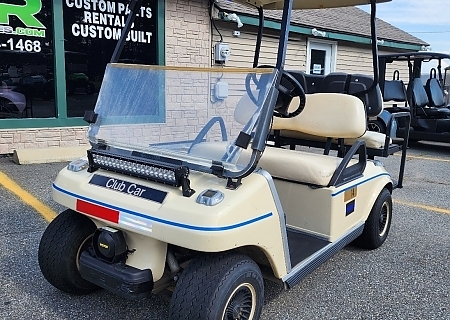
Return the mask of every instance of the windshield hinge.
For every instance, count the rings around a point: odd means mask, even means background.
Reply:
[[[235,181],[234,182],[232,178],[228,178],[227,182],[226,189],[235,190],[242,184],[241,182],[241,178],[239,178]]]
[[[190,187],[190,180],[188,179],[189,175],[189,168],[184,166],[183,166],[176,170],[175,175],[178,184],[180,184],[182,189],[182,193],[184,197],[191,197],[195,192],[195,190]]]
[[[224,168],[223,163],[219,161],[214,161],[213,159],[212,164],[213,165],[209,168],[212,170],[212,174],[220,178],[222,178],[224,173]]]
[[[85,113],[83,119],[86,122],[90,124],[92,124],[96,122],[98,117],[98,114],[91,110],[87,110],[89,111],[85,111]]]

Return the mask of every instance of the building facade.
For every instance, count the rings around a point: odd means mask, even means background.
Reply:
[[[1,81],[0,110],[0,154],[12,153],[14,149],[80,146],[87,145],[86,133],[87,125],[82,119],[84,112],[94,108],[105,68],[111,56],[128,12],[127,0],[28,0],[25,5],[16,5],[0,1],[0,77]],[[257,12],[228,1],[218,1],[212,9],[208,0],[144,0],[121,58],[120,62],[180,66],[208,67],[216,65],[213,51],[219,41],[230,44],[231,54],[227,62],[216,67],[252,67],[257,29]],[[345,9],[327,10],[309,10],[307,13],[294,13],[286,64],[286,68],[310,73],[323,74],[336,71],[352,73],[372,73],[372,65],[367,13],[357,8],[350,8],[351,12],[343,15]],[[381,21],[379,28],[381,37],[380,52],[417,51],[426,43]],[[279,34],[279,12],[269,12],[266,18],[260,65],[274,65]],[[226,13],[236,12],[244,25],[238,29],[236,22],[226,19]],[[336,24],[336,14],[342,22]]]

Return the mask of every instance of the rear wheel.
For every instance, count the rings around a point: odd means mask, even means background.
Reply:
[[[257,264],[245,255],[229,253],[211,256],[205,256],[193,259],[180,276],[174,291],[170,305],[169,319],[173,320],[178,319],[203,320],[231,320],[258,319],[262,311],[264,288],[261,272]]]
[[[366,220],[363,232],[360,237],[355,240],[355,244],[363,248],[371,249],[375,249],[381,246],[387,238],[390,228],[392,217],[392,201],[391,194],[388,189],[383,189],[376,200],[367,220]]]
[[[39,265],[42,272],[47,281],[59,290],[72,294],[88,294],[98,289],[97,286],[83,279],[79,272],[79,258],[81,253],[89,244],[92,236],[96,228],[95,224],[88,218],[72,210],[65,210],[56,217],[49,225],[42,236],[39,247],[38,255]]]
[[[369,120],[367,124],[367,129],[370,131],[386,134],[386,126],[382,120],[377,119],[375,120]]]

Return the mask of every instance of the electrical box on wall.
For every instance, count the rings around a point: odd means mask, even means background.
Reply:
[[[225,43],[221,42],[220,42],[215,45],[215,62],[221,64],[225,63],[228,59],[231,53],[231,51],[229,45]]]
[[[227,98],[228,96],[228,83],[223,81],[220,81],[216,83],[215,88],[215,95],[216,99],[221,100],[223,100]]]

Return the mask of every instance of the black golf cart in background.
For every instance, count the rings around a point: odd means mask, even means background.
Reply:
[[[373,131],[386,132],[387,120],[393,114],[400,112],[409,112],[411,116],[411,123],[409,127],[401,118],[397,120],[396,136],[401,136],[405,130],[409,130],[409,141],[413,142],[423,140],[441,142],[450,142],[450,110],[444,87],[444,76],[442,70],[442,60],[450,60],[450,55],[441,53],[425,52],[414,52],[410,53],[400,53],[383,55],[379,55],[380,85],[384,102],[392,102],[392,106],[386,106],[382,113],[376,117],[369,119],[368,128]],[[408,81],[407,86],[400,78],[407,78],[396,70],[391,75],[386,71],[391,63],[399,62],[407,63],[408,71]],[[437,67],[431,69],[428,77],[425,81],[422,76],[424,62],[437,61]],[[447,75],[450,72],[446,70]]]

